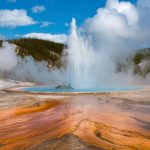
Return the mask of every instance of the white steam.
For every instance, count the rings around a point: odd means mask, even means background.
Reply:
[[[27,81],[43,83],[51,84],[55,85],[56,84],[62,84],[61,76],[60,72],[62,71],[55,70],[49,71],[47,65],[47,63],[43,61],[44,62],[35,62],[32,57],[25,57],[23,60],[21,57],[17,56],[15,50],[15,46],[6,42],[3,42],[2,47],[1,49],[0,47],[0,77],[3,78],[8,78],[16,80]]]
[[[6,43],[8,42],[3,42],[2,44],[2,48],[0,50],[0,71],[8,71],[14,68],[17,64],[17,57],[15,51],[15,47],[13,45]]]

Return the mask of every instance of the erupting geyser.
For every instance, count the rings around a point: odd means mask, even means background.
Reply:
[[[67,67],[68,73],[68,83],[72,85],[75,88],[79,89],[86,88],[90,85],[87,84],[90,83],[91,79],[91,69],[92,61],[90,60],[94,59],[92,57],[92,52],[86,43],[80,35],[81,34],[77,33],[76,21],[73,17],[71,24],[71,33],[69,37],[67,53],[68,53],[68,69]]]

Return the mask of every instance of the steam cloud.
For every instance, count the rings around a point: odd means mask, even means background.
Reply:
[[[145,10],[145,5],[141,5],[141,2],[139,1],[137,6],[132,4],[129,2],[120,2],[117,0],[108,0],[105,7],[97,10],[97,14],[92,18],[88,18],[78,32],[77,39],[73,30],[71,38],[74,37],[69,47],[69,52],[73,53],[70,55],[69,60],[72,64],[69,68],[74,67],[74,69],[70,69],[73,84],[76,88],[83,88],[92,87],[92,88],[101,86],[119,84],[132,84],[144,82],[142,78],[133,74],[132,62],[127,68],[120,73],[116,72],[117,63],[121,63],[127,65],[127,59],[133,56],[133,55],[137,49],[145,48],[150,47],[150,41],[149,22],[147,19],[150,15],[148,6]],[[90,54],[90,56],[85,54]],[[79,51],[77,50],[82,49]],[[83,52],[86,51],[86,53]]]
[[[70,39],[68,43],[69,47],[66,51],[70,54],[70,49],[76,49],[81,48],[83,51],[81,55],[79,54],[80,57],[86,59],[86,61],[80,63],[88,64],[85,74],[87,76],[81,80],[76,85],[77,79],[70,79],[72,71],[70,71],[71,66],[67,67],[67,72],[65,69],[63,70],[48,71],[46,62],[37,63],[30,57],[26,58],[23,60],[15,55],[15,47],[7,43],[3,43],[3,46],[0,50],[0,72],[1,76],[10,78],[18,80],[51,83],[60,82],[56,84],[71,83],[77,88],[86,88],[79,85],[83,85],[87,87],[92,87],[106,84],[139,83],[144,82],[144,78],[133,75],[132,66],[126,70],[120,73],[116,73],[116,66],[117,62],[121,62],[126,63],[126,59],[134,54],[134,50],[144,48],[150,47],[150,20],[146,18],[150,17],[150,0],[138,0],[136,6],[129,2],[114,0],[107,0],[106,4],[104,8],[99,8],[95,16],[91,18],[86,19],[84,23],[81,27],[77,29],[77,39],[74,43],[74,39]],[[148,75],[145,80],[149,79]],[[68,62],[70,59],[69,55]],[[71,81],[75,80],[75,82]]]
[[[46,83],[54,85],[56,84],[56,78],[57,80],[57,84],[62,84],[61,76],[64,73],[60,74],[61,71],[56,70],[54,71],[49,71],[47,67],[47,63],[43,61],[44,62],[35,62],[32,57],[25,57],[23,60],[21,57],[17,56],[15,50],[15,46],[6,42],[3,42],[2,47],[0,50],[0,77],[3,78],[8,78],[16,80],[25,81],[37,82],[42,83]],[[59,78],[59,82],[58,80]]]

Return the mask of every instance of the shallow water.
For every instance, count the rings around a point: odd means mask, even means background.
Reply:
[[[36,87],[32,87],[24,88],[20,89],[23,91],[34,92],[53,92],[51,93],[56,92],[108,92],[123,91],[131,91],[140,89],[140,87],[131,86],[125,87],[105,87],[101,88],[89,89],[59,89],[53,88],[46,86],[40,86]]]

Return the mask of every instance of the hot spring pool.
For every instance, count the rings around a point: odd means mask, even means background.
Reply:
[[[87,93],[92,92],[90,93],[94,92],[92,93],[97,92],[109,92],[124,91],[132,91],[141,89],[140,87],[136,87],[132,86],[128,87],[107,87],[92,89],[59,89],[53,88],[46,86],[40,86],[36,87],[32,87],[24,88],[20,89],[23,91],[32,92],[52,93],[59,92],[57,93],[61,92],[59,93],[64,92],[72,92],[70,93],[74,92],[81,93],[79,92]]]

